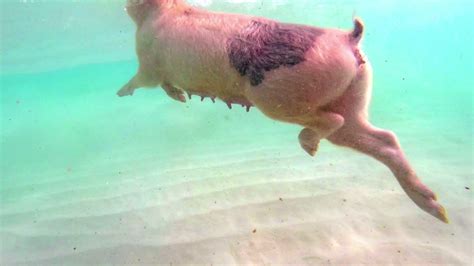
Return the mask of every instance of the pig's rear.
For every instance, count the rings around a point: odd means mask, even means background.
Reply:
[[[304,56],[299,63],[278,68],[268,71],[262,71],[263,75],[258,76],[262,81],[257,84],[253,83],[250,76],[250,86],[246,89],[246,94],[250,101],[267,115],[275,119],[299,124],[319,109],[331,103],[342,95],[356,78],[361,78],[357,75],[366,63],[358,45],[363,35],[363,24],[357,18],[354,22],[354,30],[350,32],[335,30],[329,30],[313,28],[318,32],[308,49],[304,52]],[[303,26],[304,31],[312,28]],[[302,52],[298,50],[294,53]],[[305,36],[296,36],[302,38]]]

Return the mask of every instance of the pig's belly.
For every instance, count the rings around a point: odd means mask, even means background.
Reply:
[[[182,60],[182,62],[170,62],[161,70],[165,75],[165,79],[174,86],[184,89],[207,90],[212,90],[211,88],[221,87],[224,85],[222,80],[218,78],[218,73],[214,70],[210,68],[206,68],[202,67],[206,64],[198,64],[195,62],[187,62],[186,60]]]
[[[245,98],[244,91],[246,81],[237,73],[231,69],[221,65],[220,69],[216,69],[210,68],[204,69],[200,67],[189,67],[179,72],[175,71],[170,73],[179,73],[179,75],[173,75],[169,79],[173,85],[182,89],[192,95],[196,95],[206,97],[219,98],[226,102],[244,105],[251,105],[249,101]]]

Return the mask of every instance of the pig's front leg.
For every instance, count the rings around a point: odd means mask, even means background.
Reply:
[[[306,127],[301,131],[298,137],[301,146],[310,156],[314,156],[318,148],[319,143],[321,139],[325,138],[344,125],[344,118],[340,115],[335,113],[320,111],[315,114],[311,122],[306,123]]]
[[[139,81],[137,77],[138,76],[135,76],[127,83],[118,91],[117,90],[117,95],[121,97],[130,95],[131,96],[132,96],[135,90],[140,87]]]
[[[298,137],[299,137],[299,141],[301,146],[310,156],[314,156],[315,155],[318,148],[319,144],[321,138],[319,137],[315,131],[309,128],[304,128],[300,133]]]
[[[164,89],[168,96],[177,101],[179,101],[185,103],[186,101],[186,99],[182,90],[175,87],[171,85],[167,84],[163,84],[162,87]]]

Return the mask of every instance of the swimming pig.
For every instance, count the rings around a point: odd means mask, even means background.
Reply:
[[[435,194],[421,182],[406,158],[394,133],[373,127],[368,120],[368,105],[371,93],[371,67],[359,47],[364,28],[360,19],[355,19],[353,31],[346,31],[283,23],[263,18],[241,15],[210,12],[189,6],[181,0],[128,0],[127,11],[136,24],[136,51],[139,61],[138,73],[116,93],[120,96],[132,95],[136,88],[161,86],[170,97],[181,102],[187,101],[184,94],[221,99],[231,108],[233,104],[245,106],[247,110],[253,105],[272,119],[301,125],[304,129],[299,133],[299,144],[309,154],[314,157],[321,139],[326,139],[335,144],[348,147],[369,155],[383,163],[391,170],[406,193],[419,207],[444,222],[448,222],[445,210],[437,201]]]

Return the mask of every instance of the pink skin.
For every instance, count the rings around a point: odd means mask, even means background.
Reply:
[[[304,127],[299,136],[300,145],[310,155],[314,157],[321,139],[326,139],[337,145],[348,147],[371,156],[383,163],[390,169],[408,196],[422,209],[444,222],[448,222],[446,211],[437,201],[435,194],[421,182],[407,160],[394,133],[373,127],[369,122],[367,113],[371,92],[372,71],[367,59],[359,53],[358,40],[354,41],[349,37],[352,32],[330,29],[325,29],[315,45],[306,52],[304,61],[292,67],[282,67],[266,72],[264,81],[257,86],[252,86],[247,78],[240,75],[230,64],[225,45],[228,38],[236,34],[252,20],[270,21],[266,19],[240,15],[208,12],[188,6],[181,0],[143,0],[138,4],[128,4],[127,11],[137,25],[136,50],[140,64],[138,73],[116,93],[120,96],[132,95],[135,89],[142,87],[154,87],[161,86],[172,99],[182,102],[186,101],[185,93],[220,99],[227,103],[230,108],[232,103],[248,107],[255,106],[271,119],[297,124]]]

